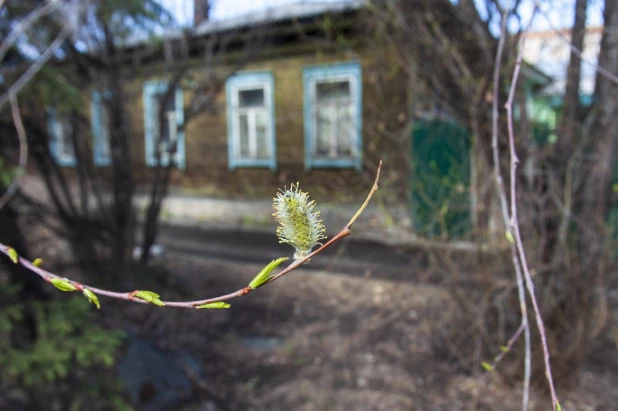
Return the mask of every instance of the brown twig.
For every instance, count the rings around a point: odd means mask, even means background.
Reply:
[[[19,158],[18,169],[15,177],[0,199],[0,210],[7,204],[17,191],[21,178],[25,173],[28,155],[28,146],[25,129],[22,120],[18,103],[17,98],[14,94],[10,94],[10,102],[13,121],[18,135],[19,147]]]
[[[530,27],[528,27],[524,32],[521,39],[519,52],[517,58],[507,101],[505,105],[507,113],[507,120],[509,147],[511,161],[510,172],[511,214],[510,226],[523,270],[527,290],[535,312],[537,326],[541,339],[544,356],[545,368],[546,377],[549,385],[552,403],[552,409],[555,411],[559,404],[555,389],[551,368],[550,359],[550,355],[543,321],[535,294],[533,281],[527,264],[526,255],[521,237],[518,219],[516,195],[516,172],[519,161],[516,151],[513,127],[513,123],[512,106],[523,58],[523,53],[526,37]]]
[[[301,266],[333,244],[345,237],[351,234],[350,228],[358,216],[365,208],[377,189],[381,170],[382,162],[380,161],[374,184],[365,202],[354,216],[342,230],[323,245],[305,257],[295,261],[277,274],[272,276],[261,285],[265,285],[278,279]],[[161,301],[165,306],[187,308],[195,308],[201,305],[217,302],[223,302],[228,300],[246,295],[254,290],[248,286],[231,293],[211,298],[193,301]],[[96,294],[141,303],[148,303],[135,295],[138,290],[131,292],[116,292],[89,286],[69,279],[65,279],[69,283],[73,285],[79,291],[87,289]],[[49,283],[53,279],[63,279],[62,277],[36,266],[32,262],[17,256],[17,262],[26,268],[40,276]],[[14,250],[10,247],[0,243],[0,251],[11,258],[15,257]]]
[[[40,19],[52,13],[62,5],[62,1],[50,1],[45,5],[37,8],[30,13],[20,22],[16,25],[0,46],[0,61],[2,61],[11,47],[13,47],[16,41]],[[4,1],[0,1],[0,9],[4,6]]]
[[[49,46],[19,78],[19,79],[12,84],[9,89],[4,95],[0,96],[0,110],[2,110],[9,101],[9,96],[13,94],[18,94],[52,57],[54,53],[58,50],[73,31],[74,28],[72,23],[67,23],[51,44]]]
[[[489,366],[489,371],[493,371],[496,367],[499,362],[504,358],[506,354],[510,352],[514,344],[520,336],[525,329],[527,324],[522,323],[507,343],[507,345],[502,348],[500,354],[495,357],[492,362]],[[522,404],[522,409],[527,409],[527,403]],[[485,376],[489,374],[485,374]]]

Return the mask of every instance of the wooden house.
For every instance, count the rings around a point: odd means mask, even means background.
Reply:
[[[127,92],[133,168],[138,186],[145,191],[158,162],[164,166],[173,161],[174,170],[170,182],[170,194],[227,198],[270,199],[279,187],[297,181],[317,199],[341,202],[356,201],[366,195],[380,160],[385,161],[384,182],[393,201],[405,204],[408,193],[409,138],[393,137],[393,130],[401,130],[407,116],[406,77],[387,63],[390,57],[387,49],[375,49],[363,36],[364,30],[358,18],[363,3],[348,2],[344,4],[298,4],[260,12],[226,21],[204,21],[187,33],[169,36],[159,48],[140,43],[126,48],[131,77]],[[161,105],[171,80],[168,51],[165,42],[181,42],[190,63],[185,78],[213,75],[222,81],[209,109],[186,120],[191,101],[198,92],[190,80],[177,81],[173,97]],[[91,92],[92,159],[96,167],[110,168],[108,117],[105,108],[106,89],[99,86]],[[49,117],[50,148],[58,164],[68,167],[75,166],[75,153],[71,146],[70,125],[51,109]],[[204,63],[202,44],[208,44],[219,52],[217,64]],[[248,49],[246,38],[257,32],[261,39]],[[157,114],[163,112],[163,121],[157,121]]]

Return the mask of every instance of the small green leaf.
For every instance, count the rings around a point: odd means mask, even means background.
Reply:
[[[62,291],[68,292],[72,292],[77,290],[77,287],[71,283],[68,279],[54,278],[53,277],[50,281],[55,287]]]
[[[159,295],[150,291],[141,290],[134,292],[133,295],[147,302],[160,306],[164,306],[165,304],[159,299]]]
[[[481,365],[485,370],[489,372],[493,371],[493,367],[487,362],[482,360]]]
[[[507,240],[509,243],[514,244],[515,242],[515,240],[512,233],[511,234],[510,230],[507,230],[505,233]]]
[[[270,273],[284,261],[289,259],[285,257],[283,258],[279,258],[274,260],[261,270],[254,278],[249,285],[250,288],[255,289],[261,286],[264,282],[268,280]]]
[[[89,289],[88,288],[84,288],[82,292],[83,292],[84,296],[99,309],[100,309],[100,304],[97,296]]]
[[[209,303],[197,306],[194,308],[201,309],[222,309],[229,308],[231,305],[229,303],[221,302],[212,302],[214,303]]]
[[[556,411],[562,411],[562,408],[559,402],[560,401],[556,401]]]
[[[19,260],[19,257],[15,249],[9,247],[7,251],[8,251],[8,254],[13,263],[18,264]]]
[[[36,259],[31,263],[36,267],[41,267],[43,263],[43,260],[40,258],[38,258]]]
[[[160,299],[156,298],[152,300],[151,303],[156,305],[159,306],[165,306],[165,305]]]
[[[507,351],[508,353],[509,349],[507,346],[501,345],[500,348],[501,351],[506,353]]]

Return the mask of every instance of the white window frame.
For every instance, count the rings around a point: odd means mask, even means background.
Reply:
[[[318,65],[303,68],[304,112],[305,167],[308,172],[313,168],[351,168],[362,171],[363,144],[362,139],[362,67],[360,62],[352,61],[322,65]],[[353,128],[350,155],[342,156],[337,154],[337,147],[338,141],[335,130],[329,138],[331,142],[329,155],[317,156],[318,132],[317,88],[318,84],[346,81],[350,84],[350,96],[352,127]]]
[[[240,167],[270,168],[272,170],[276,170],[275,117],[274,88],[274,78],[271,72],[249,72],[235,74],[228,79],[226,85],[228,128],[228,159],[230,171]],[[266,128],[266,139],[268,146],[268,158],[258,158],[257,123],[257,116],[259,112],[265,113],[267,121]],[[240,108],[240,92],[259,89],[263,91],[264,99],[264,105],[260,107],[250,107]],[[241,114],[248,114],[248,132],[249,156],[241,156],[240,120]]]
[[[146,164],[151,167],[157,166],[156,153],[161,147],[156,147],[159,139],[160,125],[159,117],[158,96],[167,92],[168,88],[168,83],[159,81],[149,81],[144,83],[143,99],[144,109],[144,124]],[[170,117],[168,122],[170,129],[170,139],[169,144],[173,142],[176,146],[174,164],[178,169],[185,169],[185,135],[184,131],[178,131],[184,126],[184,105],[183,90],[178,86],[171,97],[174,102],[174,110],[167,113]],[[169,150],[164,150],[160,156],[160,164],[166,167],[169,163]]]
[[[334,159],[341,158],[338,154],[338,130],[334,130],[329,137],[329,153],[327,157],[317,155],[318,141],[318,111],[317,107],[318,101],[317,90],[318,84],[339,83],[347,81],[350,85],[350,102],[352,126],[355,131],[358,127],[357,120],[357,110],[354,98],[358,86],[354,75],[350,74],[340,74],[321,79],[317,78],[310,80],[312,108],[312,120],[313,124],[311,140],[312,144],[312,150],[311,154],[313,159],[318,159],[327,158]],[[357,151],[359,134],[353,131],[351,145],[351,156],[346,158],[356,158],[358,155]],[[337,114],[336,110],[330,110],[331,121]],[[338,124],[335,120],[333,123]]]
[[[271,109],[270,104],[271,95],[270,85],[264,81],[257,83],[232,86],[232,102],[234,121],[234,127],[232,131],[234,140],[235,156],[237,160],[242,159],[254,160],[258,159],[257,140],[257,127],[256,120],[259,112],[265,113],[268,119],[267,124],[267,137],[272,132],[272,126],[269,114]],[[264,105],[260,107],[254,107],[240,108],[240,95],[241,91],[257,90],[259,89],[263,90],[264,101]],[[240,127],[240,118],[242,114],[247,114],[248,118],[248,132],[249,156],[244,158],[241,154]]]

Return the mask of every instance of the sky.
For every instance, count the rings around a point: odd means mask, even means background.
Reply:
[[[211,16],[212,20],[221,20],[260,10],[299,2],[300,0],[213,0],[213,7]],[[571,27],[573,20],[573,5],[576,0],[545,0],[540,2],[544,13],[536,17],[533,26],[533,30],[548,30],[554,28],[560,28]],[[181,26],[191,26],[193,17],[193,0],[160,0],[176,17]],[[602,6],[603,0],[589,0],[587,26],[598,26],[602,24]],[[523,0],[520,11],[525,21],[529,21],[536,0]],[[337,2],[343,0],[303,0],[315,2]],[[478,4],[484,4],[483,0],[478,0]],[[548,21],[544,14],[550,17]],[[505,3],[511,1],[505,0]]]

